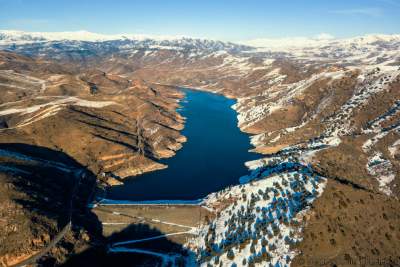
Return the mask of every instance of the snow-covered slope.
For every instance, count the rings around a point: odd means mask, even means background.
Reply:
[[[322,48],[328,46],[339,46],[351,48],[353,46],[359,46],[372,45],[380,43],[396,43],[400,42],[400,34],[370,34],[362,36],[353,37],[349,38],[336,38],[328,34],[321,34],[315,37],[299,37],[277,38],[262,38],[239,42],[251,46],[257,47],[261,50],[282,51],[286,51],[295,49],[314,48]]]
[[[0,48],[6,48],[9,46],[18,45],[39,44],[55,42],[60,43],[74,43],[76,46],[80,42],[107,43],[117,47],[154,47],[174,49],[209,50],[218,51],[222,50],[229,51],[253,51],[256,47],[258,52],[282,52],[297,55],[318,55],[331,54],[336,57],[343,55],[354,54],[354,52],[369,52],[373,51],[377,52],[383,49],[399,49],[400,38],[400,34],[384,35],[386,34],[373,34],[349,38],[338,39],[328,34],[321,34],[313,38],[301,37],[275,38],[262,38],[234,43],[215,40],[178,36],[149,35],[139,34],[114,34],[110,35],[94,33],[86,31],[62,32],[28,32],[13,30],[0,30]]]
[[[19,45],[31,45],[38,44],[47,45],[53,43],[67,43],[79,46],[80,42],[102,43],[106,42],[116,47],[155,47],[173,49],[187,49],[210,50],[216,51],[221,50],[242,50],[249,49],[248,46],[213,40],[180,36],[147,35],[137,34],[115,34],[113,35],[99,34],[86,31],[64,32],[29,32],[9,30],[0,30],[0,47],[7,48],[8,46]]]
[[[81,41],[93,41],[91,42],[111,40],[122,38],[118,35],[106,35],[88,32],[88,31],[62,32],[28,32],[13,30],[0,30],[0,36],[1,44],[13,44],[11,43],[20,44],[24,44],[37,42],[54,41],[68,40]]]

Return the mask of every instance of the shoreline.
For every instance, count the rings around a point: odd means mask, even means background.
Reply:
[[[222,93],[216,91],[212,91],[201,88],[196,88],[162,84],[158,83],[152,83],[161,86],[165,86],[172,87],[177,91],[182,93],[182,97],[179,100],[179,106],[175,109],[179,116],[185,118],[184,124],[186,127],[186,118],[179,112],[183,109],[182,103],[188,104],[187,96],[185,91],[190,91],[204,93],[212,95],[218,95],[227,99],[228,100],[234,100],[236,103],[229,104],[229,108],[235,112],[235,117],[236,121],[235,126],[242,134],[246,135],[249,148],[246,152],[262,157],[262,154],[252,151],[254,149],[254,145],[251,144],[251,139],[252,135],[243,131],[238,124],[238,118],[239,112],[233,107],[237,103],[237,99],[232,96],[228,96]],[[176,156],[175,153],[168,157],[161,157],[157,163],[162,164],[167,167],[159,169],[152,170],[140,173],[139,175],[129,176],[123,179],[120,184],[110,185],[112,186],[106,186],[106,192],[115,185],[120,186],[124,186],[124,182],[128,180],[132,180],[134,184],[134,179],[146,174],[158,171],[169,168],[169,167],[166,161]],[[151,202],[170,201],[165,199],[155,200],[145,200],[137,201],[121,200],[107,199],[107,194],[104,198],[108,201],[118,201],[122,203],[142,202],[149,201]],[[243,161],[243,165],[246,166],[247,173],[245,175],[249,175],[251,171],[246,165],[247,162],[255,160],[255,159]],[[237,178],[235,183],[228,186],[240,185],[240,180],[241,176],[235,177]],[[207,193],[204,197],[206,197],[211,194],[217,192],[226,188],[226,186],[216,191],[211,191]],[[173,199],[171,203],[173,204],[177,201],[184,201],[182,202],[191,201],[198,201],[196,200],[185,200]],[[182,142],[182,145],[176,152],[183,148],[184,144]],[[184,136],[185,142],[187,141],[188,137]],[[181,132],[184,127],[179,131]]]

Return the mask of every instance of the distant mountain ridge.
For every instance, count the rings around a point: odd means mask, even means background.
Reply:
[[[332,45],[354,45],[358,46],[363,45],[368,45],[380,43],[391,43],[400,42],[400,34],[370,34],[359,36],[347,38],[336,38],[328,34],[322,34],[315,37],[298,37],[276,38],[261,38],[240,42],[250,46],[262,48],[267,48],[273,50],[284,50],[296,48],[301,48],[320,47]]]
[[[261,48],[262,50],[279,51],[284,51],[296,49],[321,47],[330,46],[361,46],[381,44],[400,44],[400,34],[370,34],[348,38],[336,38],[328,34],[321,34],[315,37],[298,37],[276,38],[259,38],[251,40],[238,42],[227,42],[202,38],[197,38],[179,35],[174,36],[162,35],[128,34],[100,34],[87,31],[45,32],[30,32],[14,30],[0,30],[0,46],[19,45],[23,45],[47,42],[109,42],[113,42],[117,44],[124,45],[131,44],[146,47],[154,46],[167,47],[173,49],[187,49],[224,50],[251,50],[255,48]]]
[[[229,51],[240,50],[247,50],[252,49],[250,46],[215,40],[196,38],[181,36],[162,36],[140,35],[128,34],[108,35],[93,33],[87,31],[65,32],[31,32],[4,30],[0,30],[0,48],[17,45],[30,45],[48,43],[60,43],[80,45],[81,42],[90,43],[101,43],[110,45],[121,46],[128,48],[134,47],[143,48],[161,48],[177,50],[187,49],[216,51],[223,50]]]

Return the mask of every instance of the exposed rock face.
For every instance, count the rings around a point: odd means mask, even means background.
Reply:
[[[28,70],[42,67],[42,62],[32,61],[29,67],[16,70],[0,70],[1,76],[5,81],[0,85],[6,92],[3,96],[0,114],[3,120],[3,127],[1,137],[2,142],[19,142],[23,140],[28,143],[57,149],[66,152],[95,173],[111,172],[122,178],[137,173],[162,167],[162,165],[153,163],[152,159],[174,155],[174,151],[180,148],[180,142],[184,141],[178,130],[183,128],[184,118],[175,112],[182,94],[174,89],[165,86],[151,85],[141,80],[129,80],[119,76],[96,71],[88,71],[80,74],[58,73],[57,64],[45,66],[46,72]],[[30,61],[26,58],[7,59],[13,54],[3,53],[4,62],[2,66],[23,64],[20,61]],[[10,95],[15,98],[9,100]]]
[[[257,49],[244,46],[192,40],[167,42],[124,40],[111,40],[91,42],[50,40],[32,41],[22,44],[2,43],[3,47],[35,58],[30,58],[4,52],[0,53],[0,87],[4,93],[0,97],[0,140],[5,143],[16,142],[43,146],[63,151],[88,169],[113,183],[117,183],[123,177],[165,167],[154,159],[172,156],[185,140],[179,133],[185,120],[175,112],[181,94],[170,87],[158,84],[186,86],[219,93],[237,99],[239,126],[243,131],[253,134],[251,140],[255,151],[266,154],[267,158],[248,164],[255,169],[246,181],[259,180],[271,174],[268,165],[272,159],[274,165],[291,160],[311,165],[313,170],[326,180],[321,190],[311,181],[313,188],[306,186],[314,176],[294,178],[289,170],[289,177],[274,176],[280,186],[286,188],[285,180],[295,180],[308,188],[303,189],[304,197],[320,195],[313,203],[300,201],[312,211],[303,218],[304,235],[288,250],[281,238],[274,238],[273,246],[281,245],[282,250],[264,256],[283,263],[293,260],[294,265],[312,265],[322,258],[336,265],[344,265],[343,261],[368,257],[374,260],[391,256],[398,258],[400,230],[398,226],[399,194],[399,132],[400,66],[399,37],[368,36],[370,37],[326,42],[305,47],[286,47],[282,49]],[[230,201],[242,200],[243,196],[234,189],[231,197],[223,197],[225,207],[218,211],[225,216],[231,211],[239,212]],[[205,228],[204,261],[210,260],[207,250],[212,243],[209,236],[221,218],[217,219]],[[237,250],[225,251],[220,256],[229,264],[233,263]],[[278,193],[263,188],[263,192],[253,197],[257,203],[268,192]],[[256,207],[243,211],[254,217]],[[58,65],[49,60],[54,56],[64,64]],[[219,241],[227,236],[218,227]],[[366,241],[349,244],[348,239]],[[245,185],[246,194],[255,188]],[[233,226],[236,216],[232,221],[231,234],[236,234]],[[276,200],[285,210],[284,200]],[[363,209],[368,209],[368,216],[361,213]]]

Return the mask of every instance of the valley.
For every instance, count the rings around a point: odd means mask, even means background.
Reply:
[[[398,249],[400,240],[399,160],[400,39],[398,35],[370,35],[339,40],[315,40],[302,46],[260,47],[211,40],[187,38],[165,39],[139,39],[131,36],[115,37],[101,40],[60,39],[55,34],[0,31],[0,111],[0,160],[2,207],[0,262],[6,266],[15,264],[44,249],[67,224],[72,228],[40,262],[69,266],[96,261],[97,267],[117,262],[123,266],[133,261],[139,265],[216,266],[344,266],[367,259],[372,262],[386,261],[390,267],[400,262]],[[76,171],[85,173],[77,190],[74,184]],[[197,90],[179,90],[180,86]],[[14,247],[6,240],[16,240]]]
[[[163,164],[168,165],[168,168],[158,171],[151,172],[126,181],[124,185],[111,187],[108,191],[106,198],[125,200],[194,200],[202,198],[210,193],[238,183],[238,177],[246,175],[248,171],[244,164],[244,162],[258,158],[257,154],[247,152],[250,148],[249,138],[237,128],[236,112],[231,107],[235,102],[218,95],[194,90],[182,89],[185,96],[181,101],[181,107],[177,110],[185,119],[185,126],[181,133],[188,139],[173,158],[159,160]]]

